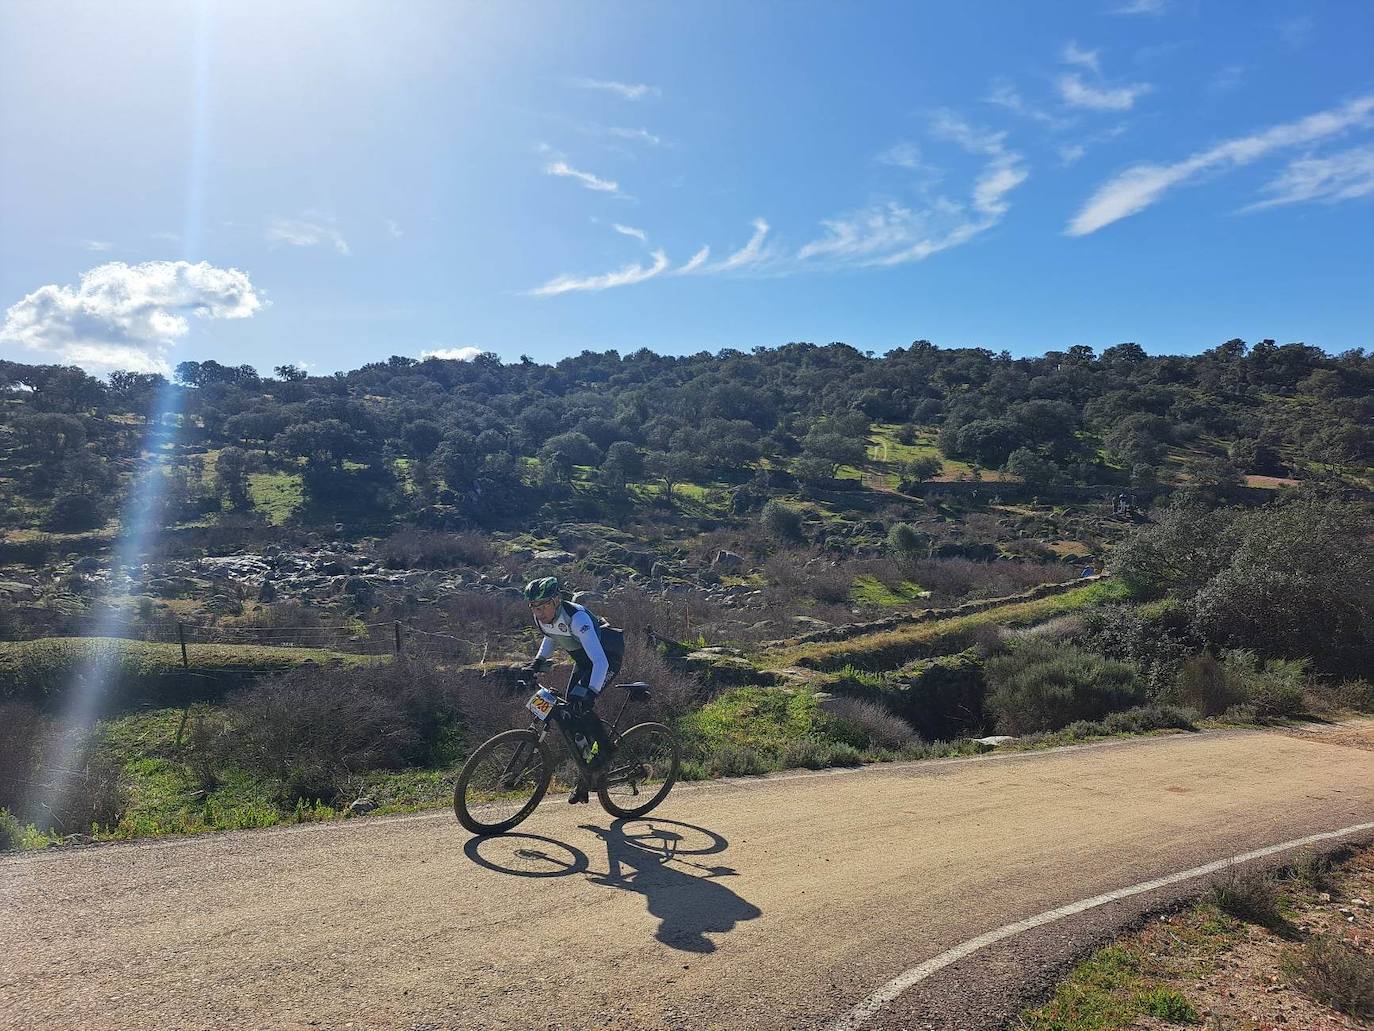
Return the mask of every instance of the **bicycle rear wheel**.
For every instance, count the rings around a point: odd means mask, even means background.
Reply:
[[[621,818],[636,818],[644,815],[660,804],[670,791],[679,773],[681,759],[680,748],[675,735],[667,726],[657,723],[643,723],[630,728],[620,737],[606,770],[597,780],[596,791],[602,806],[608,813]]]
[[[455,785],[454,805],[455,815],[462,826],[474,834],[487,835],[503,833],[523,821],[541,801],[551,780],[553,766],[549,751],[537,734],[529,730],[515,729],[498,734],[481,745],[465,763]]]

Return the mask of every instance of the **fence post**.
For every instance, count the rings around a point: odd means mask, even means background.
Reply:
[[[189,662],[184,630],[184,624],[179,621],[177,625],[182,660],[184,668],[189,668]]]
[[[188,721],[191,704],[188,702],[183,711],[175,737],[174,747],[180,748],[183,736]],[[183,667],[189,669],[189,661],[184,629],[184,623],[178,620],[177,627]]]
[[[401,625],[398,619],[394,624],[394,648],[395,654],[399,655],[401,651],[401,645],[402,641],[401,632]]]

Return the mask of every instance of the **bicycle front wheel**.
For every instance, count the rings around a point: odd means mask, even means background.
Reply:
[[[454,810],[459,823],[473,834],[488,835],[503,833],[523,821],[541,801],[551,780],[553,767],[549,751],[538,735],[529,730],[515,729],[498,734],[481,745],[465,763],[455,785]]]
[[[597,781],[597,795],[604,809],[614,817],[635,818],[645,815],[663,801],[671,789],[679,773],[681,759],[680,748],[675,735],[667,726],[657,723],[643,723],[630,728],[623,734],[610,758],[608,768]]]

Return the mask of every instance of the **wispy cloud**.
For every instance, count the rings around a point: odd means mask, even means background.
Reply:
[[[1080,143],[1071,145],[1061,146],[1058,150],[1058,154],[1062,165],[1067,166],[1075,163],[1083,157],[1086,153],[1086,147]]]
[[[641,83],[625,83],[617,81],[592,79],[583,77],[572,80],[573,85],[582,88],[611,92],[616,94],[628,100],[639,100],[645,97],[660,95],[658,87]]]
[[[646,143],[653,146],[661,146],[664,142],[661,137],[643,128],[611,127],[606,127],[604,131],[606,135],[622,139]]]
[[[910,170],[919,170],[922,166],[920,148],[914,143],[904,141],[895,144],[877,155],[876,159],[879,163]]]
[[[1029,176],[1019,154],[1004,147],[1005,135],[976,128],[951,112],[940,112],[934,119],[931,132],[937,137],[953,141],[968,152],[988,159],[973,184],[970,201],[961,203],[940,196],[917,208],[891,200],[844,216],[821,221],[826,234],[802,247],[796,257],[801,261],[828,261],[873,266],[889,266],[923,259],[963,243],[999,223],[1009,209],[1009,194]]]
[[[768,224],[763,218],[757,218],[752,221],[753,234],[746,244],[715,266],[706,266],[705,271],[722,272],[733,271],[756,264],[765,258],[764,241],[770,229]]]
[[[612,228],[617,232],[623,235],[635,238],[647,244],[647,234],[645,230],[617,223],[613,223]]]
[[[1069,73],[1060,77],[1058,85],[1062,100],[1069,106],[1093,110],[1112,111],[1122,111],[1131,109],[1139,97],[1149,92],[1152,88],[1149,84],[1139,83],[1116,87],[1099,87],[1085,82],[1082,76],[1076,73]]]
[[[1368,125],[1374,112],[1374,93],[1350,101],[1336,108],[1321,112],[1250,135],[1231,139],[1170,165],[1140,164],[1127,169],[1100,186],[1071,220],[1065,230],[1069,236],[1087,235],[1156,203],[1171,189],[1209,170],[1248,164],[1277,149],[1306,144],[1332,137],[1354,127]]]
[[[428,359],[466,361],[470,361],[482,353],[482,348],[469,345],[455,348],[441,348],[422,351],[420,357],[421,361]]]
[[[1112,9],[1110,13],[1121,15],[1161,15],[1166,9],[1166,0],[1126,0],[1128,1]]]
[[[1305,157],[1292,161],[1284,171],[1262,189],[1272,197],[1243,208],[1244,213],[1293,203],[1318,202],[1330,204],[1374,194],[1374,147],[1365,146],[1322,157]]]
[[[395,219],[386,218],[385,223],[389,235],[394,239],[399,239],[404,235],[404,231]]]
[[[111,250],[113,246],[112,242],[106,241],[89,239],[82,241],[82,247],[86,250],[92,252],[105,252]]]
[[[315,212],[307,212],[299,219],[273,218],[266,231],[266,238],[270,243],[304,247],[327,245],[333,247],[339,254],[347,256],[351,253],[350,247],[337,227],[332,217]]]
[[[984,101],[1040,123],[1055,131],[1062,130],[1072,124],[1071,120],[1059,117],[1025,101],[1008,78],[999,78],[994,80]]]
[[[577,181],[590,190],[615,194],[620,193],[618,183],[612,180],[603,179],[591,173],[581,171],[569,165],[566,161],[558,160],[549,163],[545,169],[547,174],[555,176],[571,178]]]
[[[693,272],[703,267],[709,258],[710,250],[709,246],[703,246],[700,250],[695,253],[690,260],[677,271],[681,274],[684,274]]]
[[[581,276],[563,274],[529,292],[534,296],[551,296],[580,291],[598,291],[642,282],[660,275],[668,269],[669,262],[664,251],[660,249],[652,252],[650,265],[629,264],[615,271],[599,275]]]
[[[1085,68],[1095,73],[1100,73],[1100,51],[1094,50],[1086,50],[1079,47],[1076,41],[1070,40],[1064,47],[1061,53],[1061,59],[1065,64],[1075,65]]]
[[[155,261],[134,265],[111,261],[85,272],[77,286],[45,285],[8,308],[0,334],[0,341],[56,354],[61,359],[90,369],[169,372],[166,351],[190,331],[190,316],[211,319],[251,318],[263,305],[247,275],[236,269],[219,268],[206,263]]]

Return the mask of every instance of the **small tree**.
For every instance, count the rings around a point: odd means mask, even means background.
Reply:
[[[219,452],[215,467],[215,476],[219,490],[234,508],[246,508],[250,504],[247,455],[243,450],[236,447],[226,447]]]
[[[943,462],[935,455],[923,455],[906,464],[903,470],[903,481],[918,485],[927,481],[940,474],[943,468]]]

